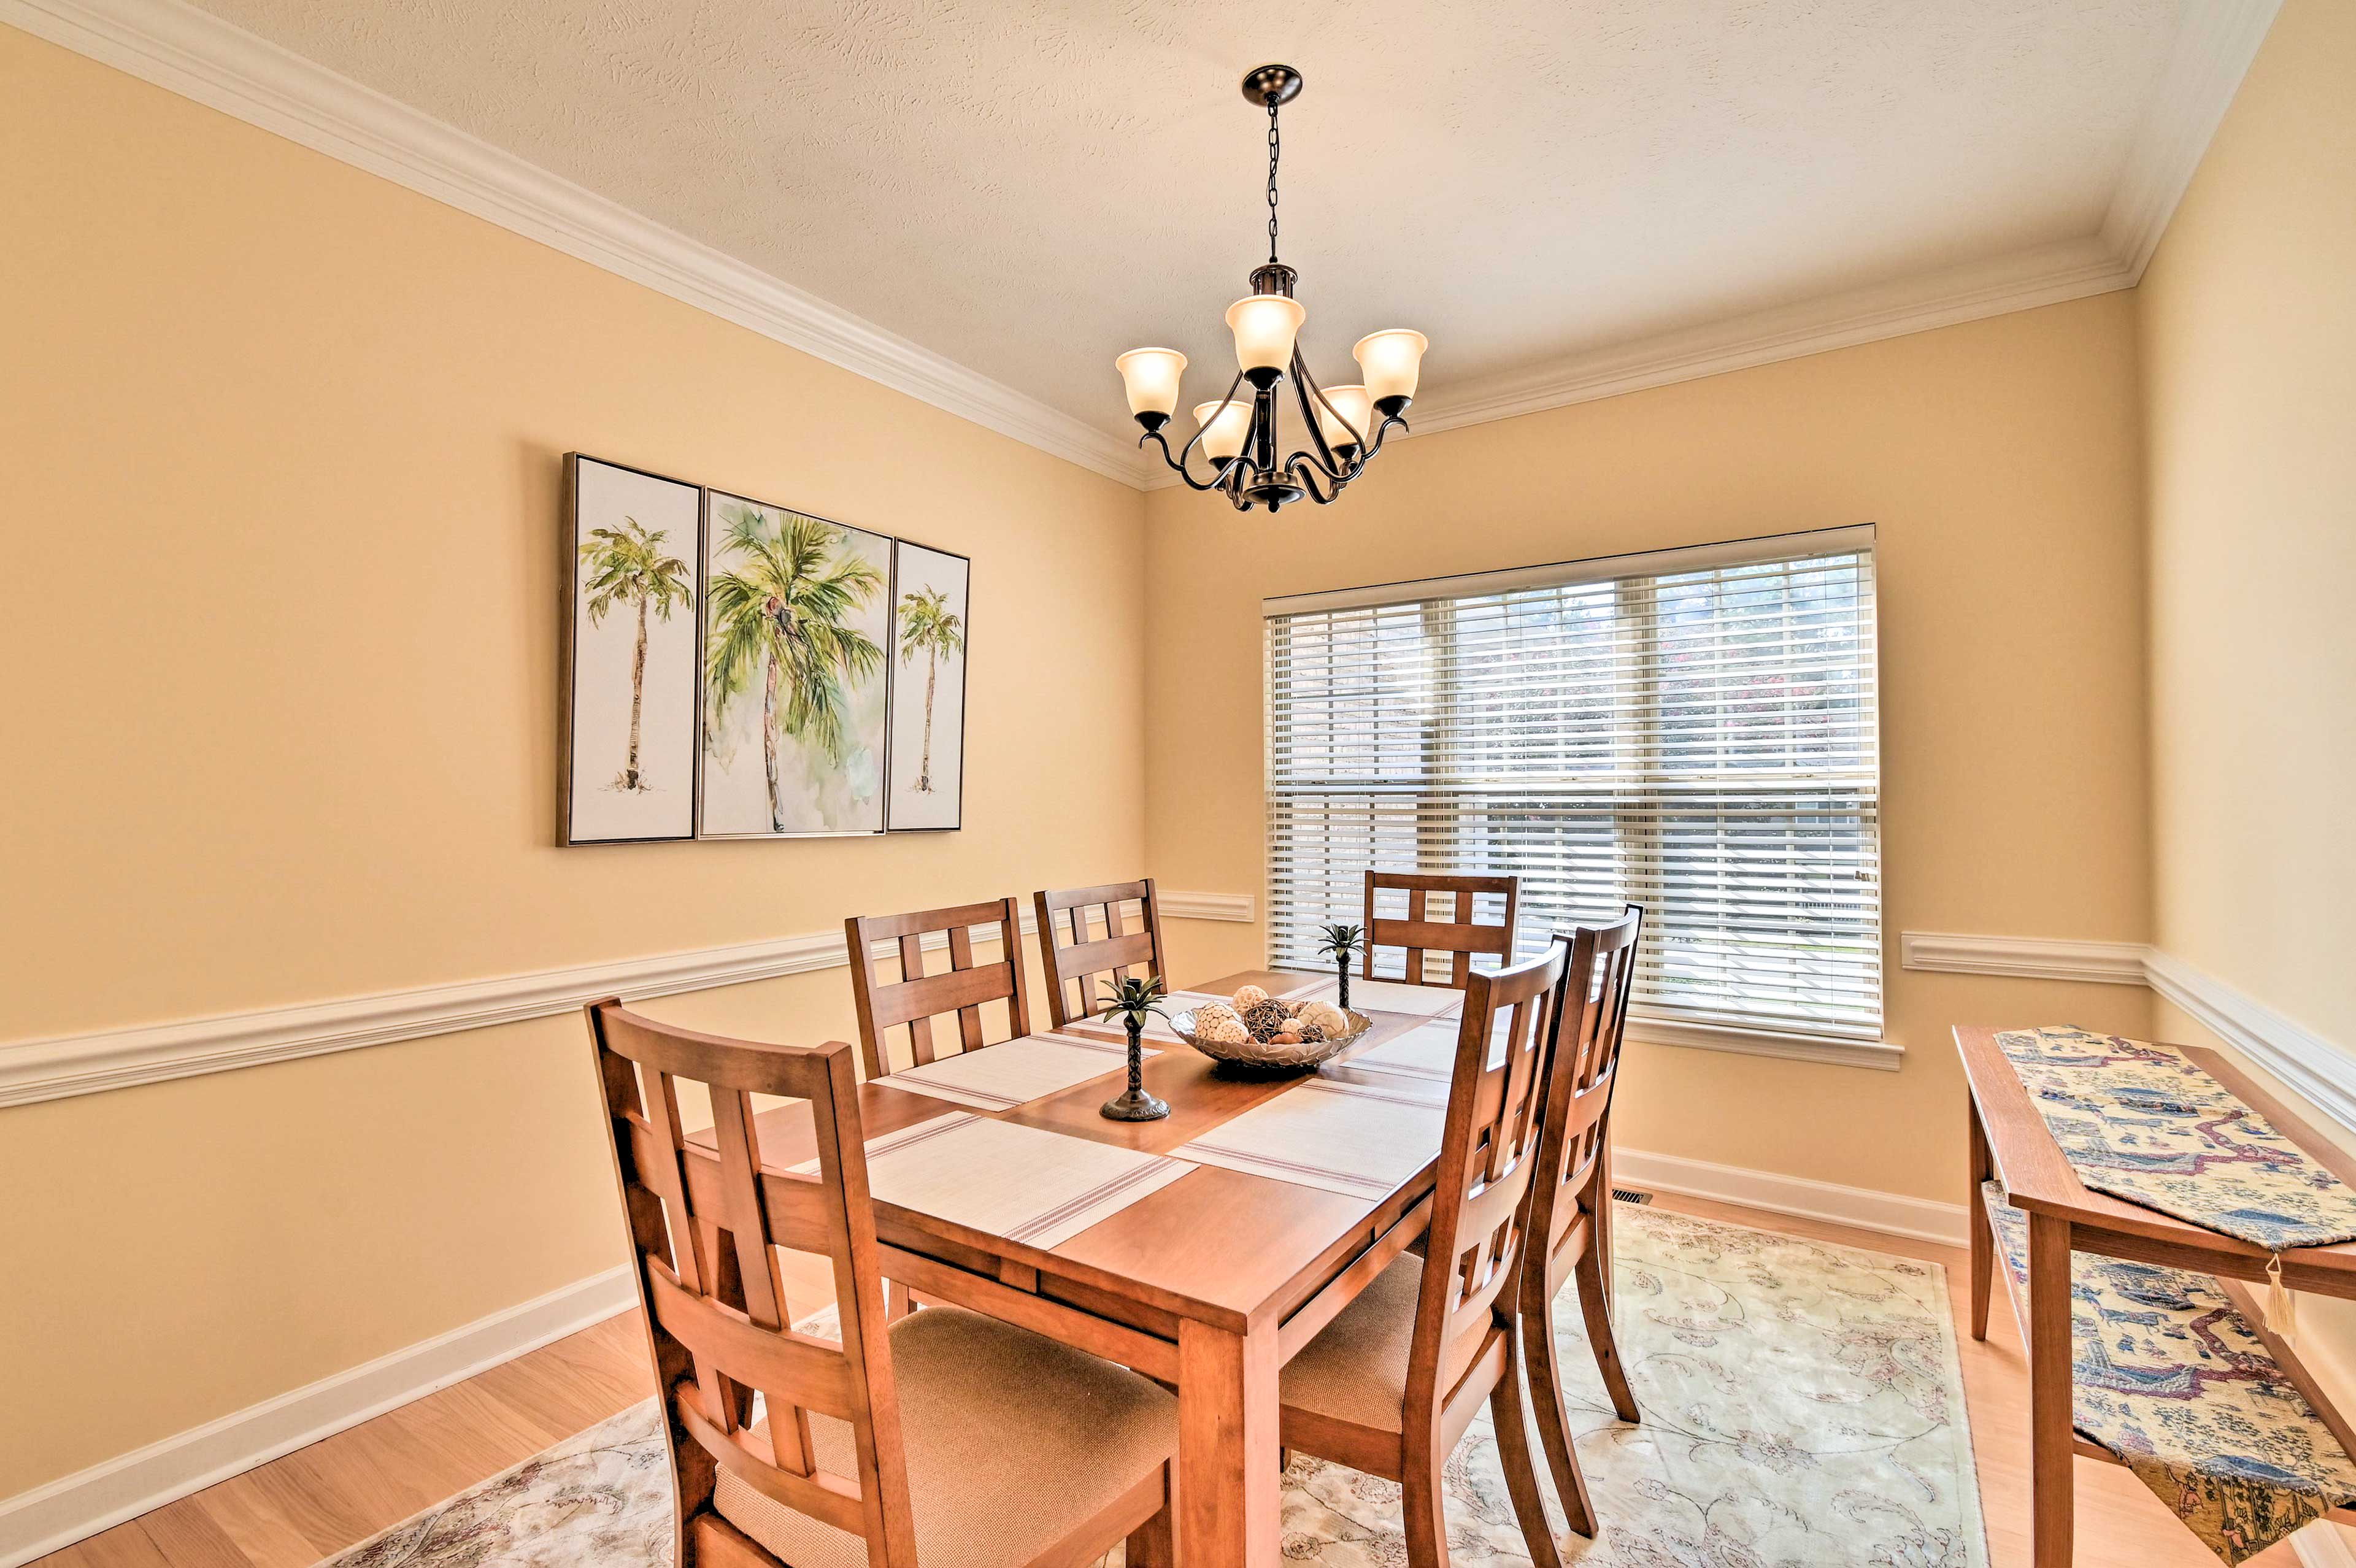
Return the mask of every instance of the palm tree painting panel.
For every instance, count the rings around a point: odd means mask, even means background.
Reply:
[[[709,492],[706,499],[700,837],[710,838],[878,833],[883,830],[890,682],[891,540],[887,537],[723,493]]]
[[[700,487],[575,453],[567,459],[572,523],[567,539],[572,613],[564,689],[565,735],[559,820],[560,840],[565,845],[690,839],[694,830],[698,673],[696,569],[702,493]]]
[[[901,540],[896,542],[894,624],[894,699],[893,707],[890,764],[889,826],[894,831],[960,828],[970,563],[967,558]]]

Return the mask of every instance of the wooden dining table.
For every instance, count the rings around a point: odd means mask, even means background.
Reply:
[[[1178,1403],[1176,1561],[1183,1568],[1274,1568],[1280,1560],[1279,1369],[1427,1228],[1439,1151],[1437,1136],[1415,1174],[1381,1198],[1368,1200],[1205,1164],[1055,1246],[1043,1249],[878,1199],[873,1205],[884,1275],[926,1298],[987,1314],[1127,1365],[1174,1388]],[[1183,1043],[1155,1041],[1161,1051],[1143,1063],[1144,1086],[1172,1107],[1165,1120],[1118,1123],[1098,1114],[1119,1080],[1110,1074],[1003,1111],[976,1115],[1152,1154],[1165,1154],[1301,1083],[1301,1077],[1237,1077]],[[808,1106],[795,1102],[755,1117],[763,1166],[782,1170],[816,1154]],[[940,1102],[870,1080],[859,1087],[865,1136],[870,1138],[942,1115]],[[1189,988],[1227,994],[1248,983],[1279,994],[1320,976],[1254,969]],[[1375,1024],[1340,1064],[1430,1020],[1420,1016],[1363,1009]]]

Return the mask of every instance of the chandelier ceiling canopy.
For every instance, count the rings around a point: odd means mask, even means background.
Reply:
[[[1186,356],[1166,347],[1136,348],[1117,358],[1131,412],[1165,460],[1192,489],[1220,491],[1240,511],[1262,505],[1270,512],[1304,496],[1328,504],[1369,464],[1412,400],[1427,341],[1421,333],[1395,327],[1366,336],[1353,349],[1364,379],[1358,384],[1321,388],[1304,364],[1299,340],[1307,312],[1293,295],[1298,273],[1278,259],[1280,110],[1301,91],[1301,74],[1288,65],[1257,67],[1242,80],[1243,95],[1269,116],[1268,261],[1249,273],[1251,293],[1230,306],[1225,317],[1236,345],[1238,371],[1223,397],[1197,404],[1192,411],[1199,428],[1173,456],[1162,432],[1178,407]],[[1309,445],[1278,460],[1278,393],[1289,376]],[[1208,478],[1198,477],[1188,464],[1198,446],[1210,467]]]

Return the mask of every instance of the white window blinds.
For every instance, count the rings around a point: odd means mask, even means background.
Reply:
[[[1864,528],[1267,602],[1270,946],[1273,962],[1312,967],[1320,923],[1361,918],[1365,869],[1519,875],[1524,954],[1574,921],[1615,917],[1627,901],[1647,909],[1634,1004],[1653,1017],[1750,1029],[1879,1038],[1881,1022],[1878,731],[1872,528]]]

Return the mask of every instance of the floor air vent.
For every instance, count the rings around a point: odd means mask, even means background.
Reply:
[[[1615,1187],[1612,1189],[1612,1197],[1615,1201],[1637,1205],[1649,1205],[1653,1200],[1653,1194],[1633,1189]]]

